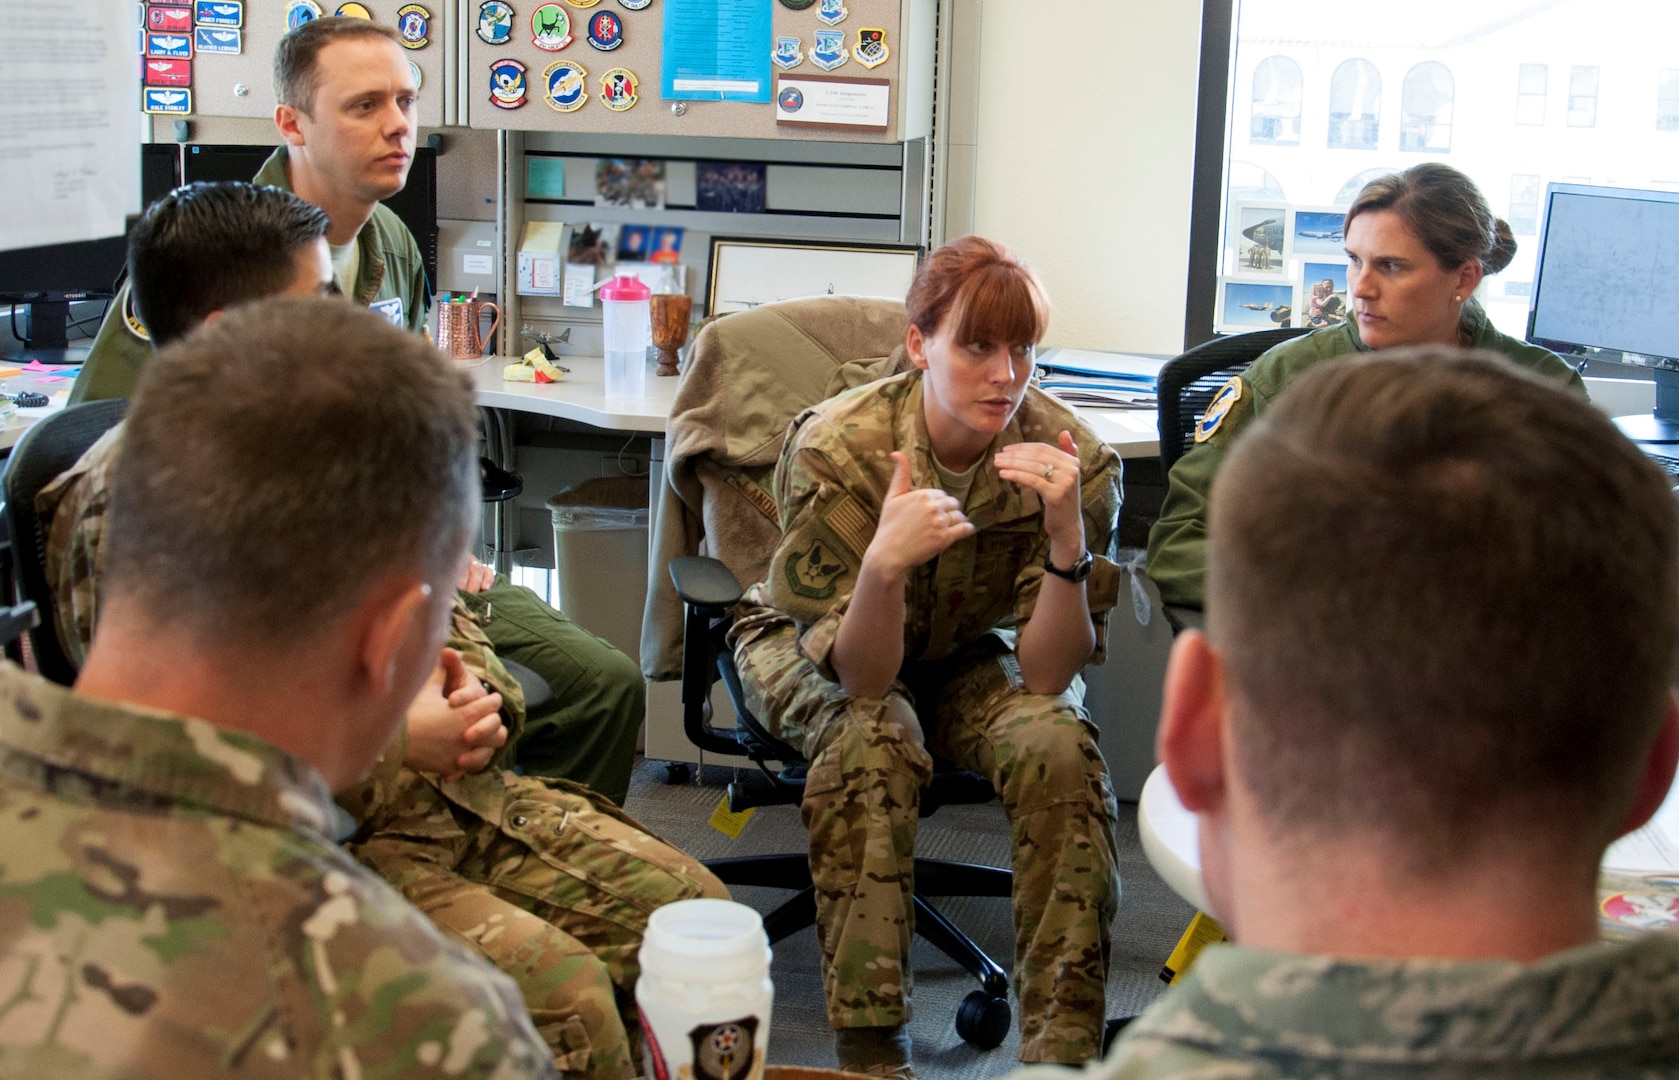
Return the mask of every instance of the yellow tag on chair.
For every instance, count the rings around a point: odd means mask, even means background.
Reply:
[[[1160,978],[1170,985],[1175,984],[1189,969],[1205,946],[1224,941],[1227,936],[1221,925],[1211,917],[1198,911],[1193,918],[1160,972]]]
[[[731,839],[737,839],[751,818],[756,812],[756,807],[737,812],[731,811],[728,806],[728,797],[725,793],[711,815],[708,824]]]

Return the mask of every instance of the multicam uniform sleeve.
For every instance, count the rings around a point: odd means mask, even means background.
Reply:
[[[777,498],[784,535],[766,571],[766,585],[771,605],[793,618],[800,628],[800,651],[829,678],[838,680],[830,661],[831,651],[860,570],[862,559],[878,525],[880,507],[872,497],[859,498],[859,478],[846,482],[835,460],[807,430],[791,431],[777,470]]]
[[[72,467],[37,492],[35,508],[46,535],[45,570],[57,636],[63,653],[78,668],[84,663],[97,620],[104,537],[110,495],[109,476],[116,460],[122,428],[118,425],[95,442]]]
[[[1107,614],[1118,601],[1122,572],[1113,560],[1122,495],[1121,487],[1122,463],[1116,452],[1092,433],[1080,432],[1081,499],[1086,547],[1095,558],[1091,573],[1085,582],[1087,603],[1095,630],[1096,644],[1089,663],[1101,664],[1105,659]],[[1015,618],[1021,627],[1032,617],[1044,576],[1043,561],[1049,550],[1047,534],[1042,534],[1015,581]]]
[[[522,688],[502,664],[476,616],[466,605],[457,590],[452,606],[450,632],[445,644],[459,653],[467,669],[491,691],[502,695],[502,712],[508,731],[508,742],[490,767],[498,767],[502,756],[512,747],[522,731],[525,718],[525,702]]]

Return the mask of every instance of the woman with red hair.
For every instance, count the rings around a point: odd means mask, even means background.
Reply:
[[[912,369],[835,396],[799,415],[789,431],[774,479],[784,537],[733,634],[750,708],[810,761],[802,808],[808,826],[828,1012],[842,1068],[881,1076],[912,1077],[907,1033],[914,844],[919,793],[933,772],[930,752],[990,777],[1011,820],[1022,1060],[1075,1064],[1096,1054],[1102,1029],[1109,926],[1118,900],[1113,796],[1077,672],[1101,654],[1105,614],[1118,596],[1118,570],[1109,560],[1120,502],[1118,457],[1071,409],[1030,384],[1036,349],[1048,323],[1049,303],[1036,275],[1004,247],[968,236],[935,251],[921,267],[907,297],[906,350]]]

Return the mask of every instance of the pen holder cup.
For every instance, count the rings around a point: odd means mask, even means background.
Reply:
[[[476,360],[483,356],[486,348],[493,343],[495,331],[499,325],[501,314],[498,306],[492,302],[473,300],[442,302],[438,308],[438,345],[453,358],[465,360]],[[486,309],[493,315],[488,331],[480,333],[481,318]]]

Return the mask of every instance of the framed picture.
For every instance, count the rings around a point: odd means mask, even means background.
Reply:
[[[913,245],[783,240],[735,237],[713,237],[711,244],[707,306],[707,314],[729,313],[780,300],[819,295],[847,295],[904,298],[912,281],[923,250]]]
[[[1278,282],[1264,279],[1222,277],[1219,282],[1219,299],[1215,329],[1220,332],[1240,333],[1263,329],[1272,329],[1299,325],[1294,313],[1297,309],[1295,296],[1296,284],[1289,281]]]
[[[1345,257],[1344,221],[1346,210],[1342,208],[1321,206],[1317,207],[1298,207],[1294,209],[1290,240],[1292,256],[1303,259],[1313,256]]]
[[[1311,329],[1318,329],[1342,325],[1350,316],[1350,302],[1348,292],[1348,264],[1344,261],[1323,261],[1305,260],[1302,264],[1302,271],[1298,325]]]
[[[1287,278],[1286,245],[1288,233],[1288,206],[1278,203],[1239,202],[1236,210],[1235,261],[1229,268],[1231,273],[1252,276],[1270,275],[1279,278]]]

